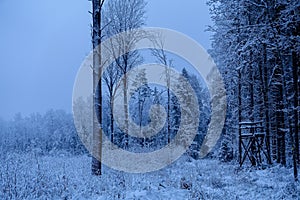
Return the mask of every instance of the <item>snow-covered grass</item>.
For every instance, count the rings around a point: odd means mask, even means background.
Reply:
[[[91,176],[90,169],[91,158],[87,155],[73,156],[62,154],[58,156],[39,156],[32,154],[10,154],[1,159],[0,172],[0,199],[115,199],[141,199],[145,200],[150,199],[177,199],[181,200],[186,199],[294,199],[300,199],[300,184],[293,181],[292,170],[284,167],[276,166],[262,170],[255,170],[252,168],[239,169],[236,165],[223,163],[212,159],[193,160],[186,156],[183,156],[173,164],[159,171],[143,174],[130,174],[117,171],[104,166],[103,169],[103,175],[100,177]]]

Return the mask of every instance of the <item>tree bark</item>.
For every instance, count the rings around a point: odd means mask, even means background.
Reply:
[[[299,90],[298,86],[299,82],[298,70],[299,62],[297,64],[297,57],[296,52],[292,52],[292,56],[293,62],[292,60],[293,68],[293,77],[294,93],[295,91],[294,98],[294,111],[295,133],[295,137],[294,135],[295,143],[294,141],[295,146],[294,150],[295,156],[296,161],[297,159],[298,164],[300,164],[299,153],[299,110],[298,106],[299,96]]]
[[[101,168],[102,146],[102,85],[101,81],[102,81],[101,77],[102,73],[101,58],[101,47],[99,46],[101,43],[101,12],[104,0],[92,0],[93,12],[93,29],[92,33],[93,53],[93,94],[94,92],[93,101],[93,144],[92,173],[94,175],[101,175]]]

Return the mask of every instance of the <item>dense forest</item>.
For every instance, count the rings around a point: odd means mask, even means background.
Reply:
[[[213,21],[215,25],[209,28],[214,32],[213,41],[213,48],[211,52],[219,68],[222,72],[226,84],[228,104],[228,109],[221,154],[226,159],[237,159],[238,155],[238,141],[239,123],[247,121],[256,122],[261,121],[263,126],[261,131],[266,134],[267,149],[270,155],[272,160],[286,166],[290,166],[299,164],[299,79],[300,75],[299,68],[299,44],[300,40],[299,35],[300,5],[299,1],[212,1],[209,1]]]

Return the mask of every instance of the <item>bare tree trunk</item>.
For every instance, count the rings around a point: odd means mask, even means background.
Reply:
[[[263,48],[263,52],[264,56],[263,61],[263,66],[262,66],[260,67],[261,71],[260,73],[262,74],[263,92],[264,97],[263,99],[264,103],[265,117],[265,123],[266,129],[265,127],[266,133],[266,144],[267,152],[269,159],[268,164],[271,164],[272,162],[271,156],[270,141],[270,126],[269,107],[269,92],[268,79],[267,57],[266,46],[264,43]],[[264,69],[263,71],[261,68],[263,67]]]
[[[250,64],[249,68],[250,72],[249,71],[250,89],[250,108],[249,113],[250,117],[250,121],[253,122],[255,121],[254,110],[254,83],[255,85],[254,76],[254,65],[252,60],[253,58],[253,54],[254,53],[250,52]],[[252,158],[250,159],[253,166],[255,166],[257,163],[256,157],[252,154],[250,157]],[[254,152],[256,151],[256,147],[254,143],[252,143],[251,146],[251,151]],[[251,134],[254,135],[255,130],[254,130],[253,126],[250,130]],[[250,19],[249,20],[250,22]]]
[[[125,148],[128,148],[129,143],[128,139],[129,123],[128,105],[127,89],[128,91],[127,80],[126,76],[125,74],[123,81],[123,85],[124,89],[123,87],[124,100],[123,98],[124,104],[125,119],[124,142]]]
[[[102,145],[102,91],[101,76],[102,72],[101,61],[101,50],[100,46],[101,40],[101,12],[104,0],[92,0],[93,12],[93,28],[92,32],[93,52],[93,94],[94,92],[93,101],[93,147],[92,170],[92,175],[101,175],[101,167]]]
[[[167,88],[168,86],[167,91],[168,101],[167,105],[168,103],[167,108],[167,117],[168,123],[167,121],[168,125],[168,144],[170,143],[171,137],[171,129],[170,114],[170,102],[171,104],[170,99],[170,87],[168,84]],[[168,83],[169,85],[169,81],[168,79]]]
[[[299,110],[298,106],[299,96],[299,91],[298,84],[299,80],[298,71],[299,71],[298,67],[300,63],[297,63],[297,57],[296,52],[293,52],[292,54],[293,74],[294,90],[295,94],[294,95],[294,111],[295,131],[295,146],[294,150],[295,154],[295,158],[298,162],[300,165],[299,150],[299,114],[298,110]]]
[[[295,134],[293,138],[292,139],[293,144],[292,148],[293,156],[293,161],[294,175],[295,181],[298,181],[298,174],[297,167],[297,163],[300,163],[299,156],[299,124],[298,101],[299,97],[298,78],[299,80],[298,73],[298,65],[296,57],[297,56],[295,52],[292,52],[292,62],[293,74],[294,90],[295,94],[294,95],[294,121],[295,129],[294,127]],[[292,136],[294,135],[291,132]]]
[[[241,120],[242,122],[242,106],[241,89],[241,70],[243,69],[239,69],[238,72],[238,118],[240,124]],[[238,132],[239,130],[239,162],[240,166],[242,162],[242,140],[241,135],[242,137],[242,131],[240,125],[239,123],[239,129]]]
[[[110,108],[111,106],[110,121],[111,136],[111,142],[114,143],[114,118],[113,111],[114,113],[113,104],[113,100],[112,98],[114,97],[110,97],[111,101],[110,99],[111,103],[111,104]]]
[[[276,113],[277,133],[277,163],[282,163],[280,164],[286,165],[285,148],[285,133],[284,114],[284,110],[283,112],[284,107],[283,100],[284,102],[283,95],[283,85],[282,78],[283,74],[282,63],[279,63],[279,64],[276,70],[275,69],[275,73],[277,84],[277,95],[276,93],[277,98]]]

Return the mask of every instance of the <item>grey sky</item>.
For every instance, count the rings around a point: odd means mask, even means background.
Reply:
[[[77,70],[84,58],[89,52],[91,48],[90,37],[90,23],[91,17],[88,11],[91,6],[87,0],[30,0],[22,1],[0,0],[0,7],[0,97],[0,117],[5,118],[12,118],[16,112],[21,112],[24,116],[34,112],[44,112],[49,109],[63,109],[69,112],[71,111],[72,89]],[[210,45],[209,38],[210,33],[204,32],[206,25],[211,23],[208,12],[208,8],[205,4],[205,0],[189,0],[185,5],[183,1],[175,0],[152,0],[148,3],[147,10],[147,25],[174,29],[188,35],[196,40],[207,49]]]

